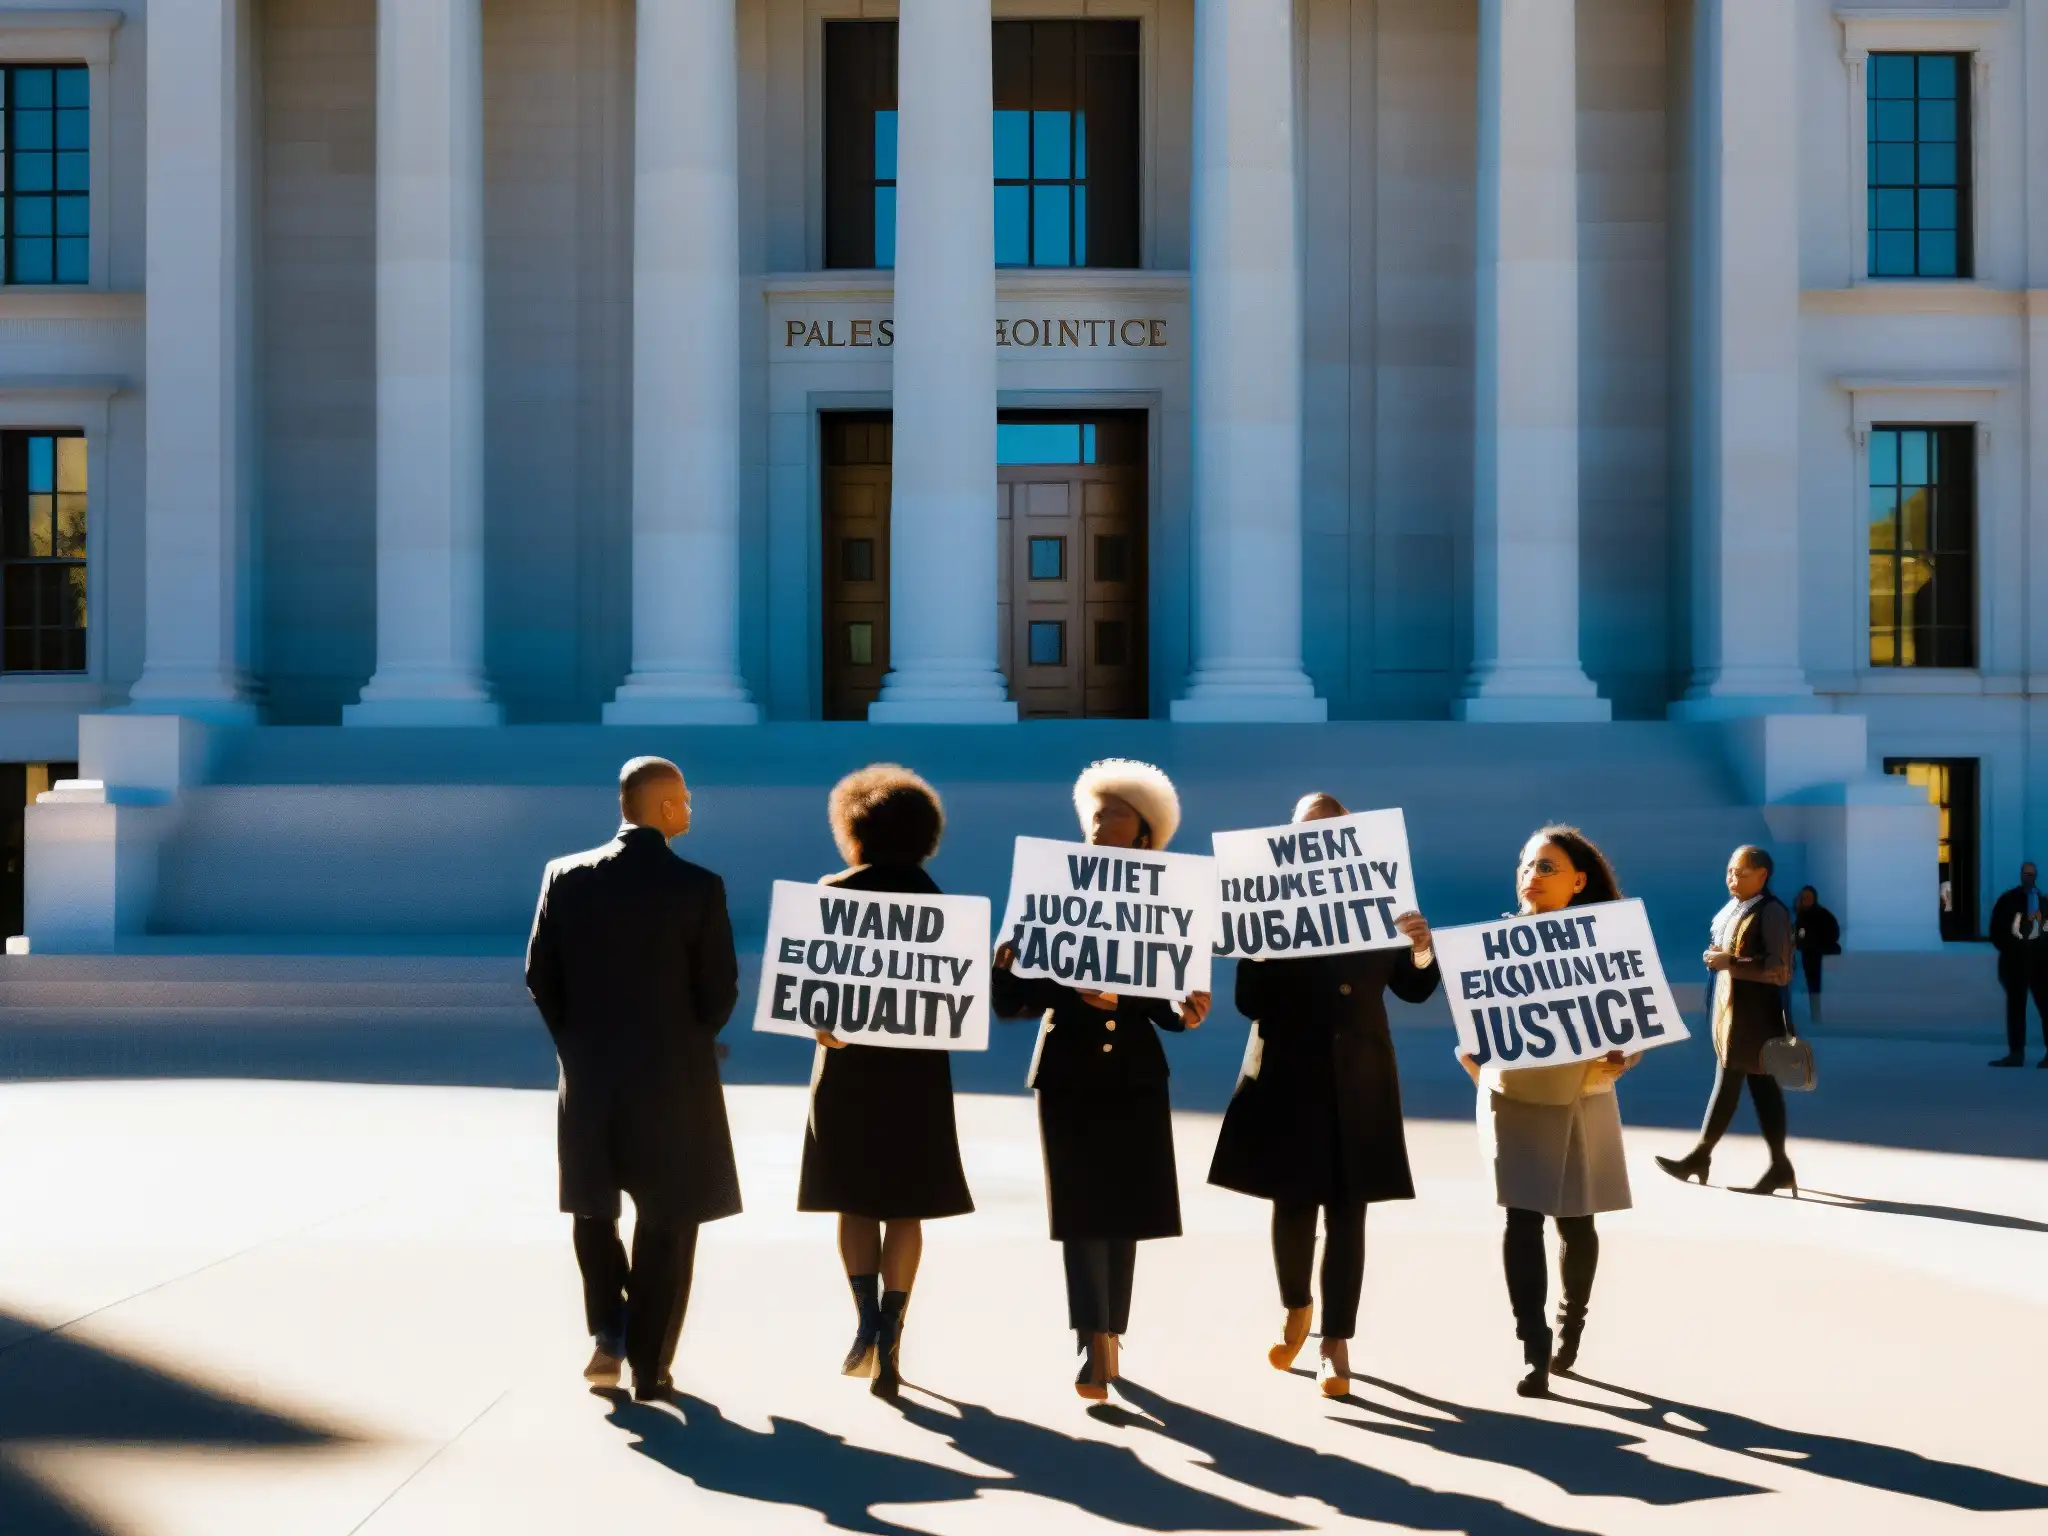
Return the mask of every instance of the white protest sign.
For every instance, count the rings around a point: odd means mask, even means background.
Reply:
[[[820,1028],[862,1045],[964,1051],[989,1048],[988,980],[991,906],[986,897],[862,892],[779,880],[774,885],[754,1030],[810,1038]]]
[[[1083,989],[1125,995],[1178,999],[1210,988],[1210,962],[1216,927],[1214,860],[1204,857],[1018,837],[1011,886],[1002,928],[1004,940],[1016,950],[1013,972],[1020,977],[1047,977]]]
[[[1631,1054],[1689,1038],[1664,974],[1643,903],[1633,899],[1433,931],[1433,941],[1462,1050],[1481,1065],[1507,1069],[1587,1061],[1617,1050]]]
[[[1393,920],[1417,907],[1403,812],[1389,808],[1279,827],[1212,834],[1222,914],[1215,954],[1247,957],[1338,953],[1408,946]]]

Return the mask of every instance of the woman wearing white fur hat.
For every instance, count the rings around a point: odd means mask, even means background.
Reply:
[[[1047,979],[1015,977],[1013,950],[999,947],[991,980],[991,1006],[1003,1018],[1042,1017],[1027,1086],[1036,1089],[1052,1235],[1063,1247],[1071,1325],[1086,1356],[1075,1386],[1081,1397],[1099,1402],[1118,1373],[1119,1338],[1127,1330],[1137,1241],[1181,1235],[1181,1224],[1167,1082],[1170,1070],[1157,1032],[1198,1028],[1211,1004],[1208,992],[1193,992],[1181,1003],[1080,990]],[[1165,773],[1150,764],[1110,759],[1092,765],[1075,783],[1074,802],[1087,842],[1099,847],[1165,849],[1181,820],[1177,793]]]

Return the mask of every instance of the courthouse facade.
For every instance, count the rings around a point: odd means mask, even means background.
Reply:
[[[1952,818],[1958,864],[2048,829],[2048,784],[2032,761],[2047,683],[2048,456],[2048,0],[1836,5],[1829,0],[461,0],[135,0],[71,10],[0,0],[0,501],[0,755],[33,790],[76,754],[79,715],[124,707],[231,723],[389,725],[1138,716],[1196,722],[1443,718],[1567,722],[1854,712],[1869,718],[1872,754],[1927,785]]]

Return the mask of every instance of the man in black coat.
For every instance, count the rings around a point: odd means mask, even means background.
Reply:
[[[737,963],[723,884],[718,876],[671,853],[667,841],[690,829],[691,798],[680,770],[662,758],[638,758],[626,764],[620,779],[621,828],[607,845],[553,861],[547,868],[527,953],[526,983],[554,1039],[559,1061],[558,1135],[561,1210],[574,1216],[574,1247],[584,1283],[587,1326],[597,1341],[585,1378],[609,1386],[619,1381],[621,1357],[631,1366],[634,1398],[652,1400],[671,1390],[670,1370],[689,1296],[698,1226],[741,1210],[737,1173],[717,1063],[717,1038],[737,1000]],[[636,1217],[630,1268],[617,1231],[621,1192],[632,1195]]]
[[[2044,1042],[2048,1042],[2048,940],[2042,898],[2036,887],[2036,866],[2030,862],[2021,867],[2020,885],[1998,897],[1990,917],[1990,938],[1998,954],[1998,976],[2006,996],[2007,1055],[1989,1063],[1997,1068],[2022,1066],[2027,1022],[2027,1005],[2030,994],[2042,1019]],[[2048,1069],[2048,1053],[2039,1065]]]

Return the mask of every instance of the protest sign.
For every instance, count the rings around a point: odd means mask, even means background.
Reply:
[[[1407,946],[1393,919],[1417,908],[1403,812],[1390,808],[1277,827],[1212,834],[1222,912],[1215,954],[1244,957],[1327,954]]]
[[[774,885],[754,1030],[808,1037],[827,1029],[851,1043],[917,1049],[987,1050],[989,1037],[988,984],[990,902],[984,897],[862,892],[779,880]]]
[[[1662,969],[1643,902],[1633,899],[1433,931],[1433,941],[1458,1033],[1460,1050],[1482,1065],[1506,1068],[1552,1065],[1594,1059],[1615,1050],[1630,1054],[1689,1038]]]
[[[1082,989],[1125,995],[1178,999],[1210,988],[1210,960],[1216,924],[1214,861],[1208,857],[1103,847],[1022,837],[1016,840],[1011,888],[1002,928],[1003,941],[1015,949],[1014,973],[1021,977],[1047,977]]]

